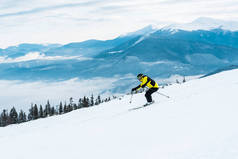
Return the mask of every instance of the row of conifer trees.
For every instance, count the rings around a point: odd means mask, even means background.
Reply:
[[[89,98],[84,96],[84,97],[79,99],[77,104],[76,104],[71,97],[68,104],[65,101],[64,105],[61,101],[60,104],[55,107],[56,106],[51,106],[49,99],[44,107],[42,105],[38,106],[37,104],[32,104],[27,114],[22,110],[18,113],[15,108],[16,107],[11,108],[9,112],[7,111],[9,110],[4,109],[0,115],[0,127],[8,126],[9,125],[14,124],[18,124],[41,118],[44,118],[56,115],[60,115],[79,109],[93,106],[101,104],[101,103],[110,101],[111,99],[110,97],[102,100],[99,94],[96,99],[95,99],[93,95]]]

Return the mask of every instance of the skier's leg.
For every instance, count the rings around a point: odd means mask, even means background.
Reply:
[[[150,88],[152,89],[152,93],[150,94],[152,94],[157,91],[158,91],[158,88]]]
[[[151,88],[145,93],[145,96],[147,100],[147,102],[152,102],[152,97],[151,96],[152,92],[153,92]]]
[[[152,102],[152,96],[151,95],[159,89],[157,88],[151,88],[146,92],[145,96],[147,100],[147,102]]]

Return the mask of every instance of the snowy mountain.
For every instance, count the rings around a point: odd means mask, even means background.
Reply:
[[[210,158],[222,159],[226,158],[233,159],[238,159],[238,127],[236,126],[238,118],[237,114],[238,112],[236,97],[238,88],[238,70],[232,70],[213,75],[205,78],[190,81],[183,84],[175,84],[158,91],[160,92],[169,95],[170,99],[164,97],[156,93],[152,95],[156,102],[152,105],[144,108],[132,111],[127,110],[140,106],[146,101],[143,93],[134,95],[132,104],[129,105],[130,95],[125,95],[121,100],[117,99],[97,106],[78,110],[64,115],[51,117],[46,119],[41,119],[23,124],[0,128],[0,141],[1,157],[11,159],[29,159],[33,157],[36,159],[50,159],[52,158],[63,159],[67,158],[74,159],[82,158],[87,159],[97,158],[112,159],[149,159],[167,158],[180,159],[192,159]]]
[[[81,42],[77,42],[64,45],[60,47],[51,49],[46,52],[45,53],[50,56],[55,56],[59,55],[68,56],[76,56],[80,55],[86,57],[90,57],[98,55],[101,52],[105,50],[111,49],[133,38],[140,35],[140,33],[136,34],[134,34],[125,36],[121,36],[111,40],[104,40],[106,41],[100,40],[89,40]]]
[[[120,36],[122,37],[127,36],[132,36],[145,35],[150,34],[156,31],[157,30],[159,29],[154,25],[147,25],[149,26],[145,26],[145,27],[134,32],[128,33],[124,35]]]
[[[61,47],[61,45],[59,44],[32,44],[24,43],[26,44],[21,44],[17,46],[11,46],[5,49],[0,49],[0,56],[5,56],[9,58],[15,58],[19,57],[24,56],[29,53],[32,52],[42,52],[42,53],[46,52],[51,49]]]
[[[131,40],[110,50],[107,50],[99,54],[96,58],[103,59],[107,63],[111,73],[118,74],[121,72],[131,73],[129,72],[144,72],[148,74],[152,74],[155,76],[167,78],[174,74],[186,75],[191,75],[206,74],[215,70],[238,63],[238,32],[229,32],[217,29],[209,31],[204,30],[194,31],[190,31],[178,30],[175,34],[167,30],[159,30],[148,35],[138,37]],[[102,72],[103,70],[97,71]]]
[[[155,29],[152,25],[146,27],[132,33],[129,33],[111,40],[90,40],[82,42],[63,45],[50,45],[46,46],[34,44],[34,45],[25,44],[0,50],[0,79],[9,80],[23,80],[27,81],[44,80],[68,80],[74,78],[88,79],[98,77],[107,78],[130,75],[134,76],[141,72],[151,75],[158,78],[169,78],[174,75],[189,76],[207,74],[216,70],[238,64],[238,32],[225,30],[221,27],[210,30],[193,30],[191,31],[178,29],[174,30],[170,28]],[[216,27],[215,23],[225,24],[216,20],[212,20],[204,18],[200,18],[192,23],[193,24],[202,27],[206,25]]]
[[[177,30],[185,30],[189,31],[200,30],[211,30],[219,28],[225,30],[234,31],[238,31],[238,21],[228,21],[216,19],[205,17],[201,17],[189,23],[179,24],[172,24],[164,27],[163,29],[167,30],[169,29],[174,31],[175,32]]]

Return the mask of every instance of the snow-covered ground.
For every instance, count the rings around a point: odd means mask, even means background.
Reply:
[[[18,125],[12,125],[4,128],[0,128],[0,157],[8,159],[77,159],[81,158],[86,159],[93,159],[97,158],[102,159],[238,159],[238,106],[237,102],[238,80],[238,70],[233,70],[220,73],[206,78],[193,80],[182,84],[175,84],[160,90],[160,92],[171,96],[171,100],[156,93],[152,95],[156,103],[148,107],[131,111],[127,110],[141,105],[145,102],[144,93],[134,95],[132,104],[129,104],[130,96],[124,96],[121,100],[117,99],[97,106],[85,109],[81,109],[67,114],[34,121]]]

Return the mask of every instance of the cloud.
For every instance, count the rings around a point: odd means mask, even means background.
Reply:
[[[98,1],[89,1],[89,2],[73,3],[64,4],[51,6],[35,8],[28,10],[21,11],[8,13],[2,14],[0,14],[0,18],[2,17],[19,16],[23,15],[32,14],[48,11],[67,8],[79,7],[83,7],[97,4],[98,3],[100,2]]]
[[[183,3],[187,3],[196,2],[200,2],[203,0],[165,0],[160,3],[161,4],[172,4],[181,3],[179,4]]]
[[[113,89],[123,89],[120,87],[126,87],[122,90],[130,89],[131,84],[134,82],[135,77],[129,74],[124,76],[117,76],[109,78],[98,78],[100,77],[89,79],[82,79],[74,78],[66,81],[56,82],[50,82],[40,81],[34,82],[14,81],[0,80],[0,90],[6,90],[0,92],[0,111],[3,109],[9,109],[14,105],[18,110],[22,109],[28,112],[28,109],[31,105],[31,103],[40,105],[41,103],[44,107],[48,99],[53,106],[59,105],[60,101],[64,102],[68,102],[70,97],[73,97],[75,103],[77,103],[79,98],[81,98],[85,96],[90,97],[92,94],[97,95],[101,94],[103,98],[112,95]],[[124,84],[127,83],[127,85]]]
[[[78,99],[84,96],[90,97],[92,93],[95,95],[97,95],[103,91],[108,88],[113,88],[113,83],[117,80],[114,78],[96,78],[88,80],[81,80],[77,78],[61,82],[33,82],[25,83],[22,81],[0,81],[0,89],[5,91],[0,91],[0,110],[5,109],[10,109],[13,105],[19,110],[21,109],[26,110],[30,107],[31,103],[41,104],[44,106],[49,99],[52,105],[58,105],[60,101],[64,102],[68,102],[69,98],[72,96],[77,104]],[[105,96],[109,95],[107,92]]]
[[[1,37],[0,42],[0,47],[6,47],[10,45],[16,45],[22,43],[58,43],[65,44],[71,42],[81,41],[91,39],[110,39],[123,34],[134,31],[150,24],[155,24],[163,22],[170,24],[173,22],[180,23],[188,23],[200,17],[207,17],[225,20],[236,20],[238,17],[237,13],[238,7],[238,3],[233,0],[215,0],[211,1],[203,0],[151,0],[129,0],[90,0],[92,1],[85,0],[75,3],[75,0],[36,0],[32,1],[28,0],[17,1],[15,5],[13,0],[3,0],[0,5],[1,9],[0,16],[1,23],[0,30]]]
[[[11,58],[2,56],[0,56],[0,63],[12,63],[23,62],[35,60],[69,60],[71,59],[82,60],[80,61],[85,60],[91,60],[91,58],[87,58],[80,56],[47,56],[44,54],[42,54],[38,52],[31,52],[23,56],[15,58]]]
[[[162,64],[172,64],[175,62],[167,61],[158,61],[154,62],[141,62],[141,64],[150,66]]]

